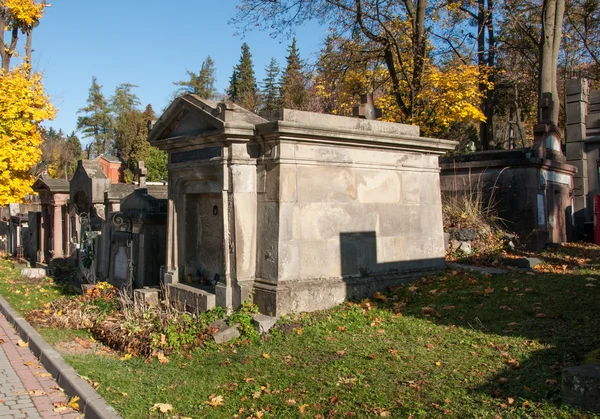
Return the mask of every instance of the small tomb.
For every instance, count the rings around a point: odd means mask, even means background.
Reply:
[[[169,153],[168,212],[165,264],[163,279],[173,300],[193,310],[207,310],[213,305],[237,309],[245,299],[252,298],[264,313],[273,315],[328,308],[349,298],[367,296],[445,266],[438,155],[454,148],[456,142],[420,137],[419,127],[414,126],[284,109],[275,113],[271,120],[264,119],[232,103],[218,103],[187,94],[175,100],[156,123],[149,135],[150,143]]]

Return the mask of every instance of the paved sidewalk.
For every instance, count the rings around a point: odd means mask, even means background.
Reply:
[[[4,315],[0,314],[0,418],[74,419],[83,417],[80,413],[66,406],[68,398],[52,377],[33,354],[28,347],[19,345],[20,338],[14,329],[6,319]]]

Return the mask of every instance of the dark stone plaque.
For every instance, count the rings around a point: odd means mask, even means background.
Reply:
[[[212,147],[183,152],[173,153],[170,156],[170,163],[181,163],[185,162],[206,160],[217,157],[221,156],[222,147]]]

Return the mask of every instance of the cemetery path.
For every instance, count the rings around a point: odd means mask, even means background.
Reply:
[[[19,336],[3,314],[0,314],[0,418],[71,419],[82,418],[81,414],[67,406],[68,397],[60,388],[56,382]]]

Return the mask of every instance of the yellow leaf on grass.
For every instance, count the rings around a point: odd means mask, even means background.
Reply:
[[[262,356],[263,358],[268,359],[270,358],[269,354],[265,353],[263,353]]]
[[[210,396],[208,401],[205,401],[205,404],[209,405],[213,407],[216,407],[224,405],[224,400],[223,396],[219,395],[217,396],[212,396],[211,398]]]
[[[310,405],[307,404],[302,404],[304,405],[299,406],[299,409],[300,413],[305,413],[306,408]]]
[[[153,407],[149,410],[152,411],[159,411],[162,413],[166,413],[173,409],[172,405],[171,404],[161,403],[155,403]]]
[[[128,360],[132,358],[132,354],[128,353],[126,354],[122,357],[120,359],[121,361]]]

